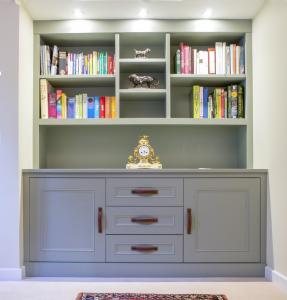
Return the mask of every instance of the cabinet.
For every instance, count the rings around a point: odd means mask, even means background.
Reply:
[[[265,258],[266,194],[266,172],[261,170],[235,170],[231,171],[217,170],[178,170],[138,171],[105,169],[107,170],[31,170],[24,172],[24,255],[27,274],[31,276],[256,276],[264,274]]]
[[[102,226],[105,203],[105,179],[57,178],[32,178],[30,181],[30,207],[29,232],[30,236],[29,243],[31,261],[72,262],[101,262],[105,260],[105,237]]]
[[[184,241],[184,261],[189,262],[253,262],[260,261],[260,180],[256,178],[201,178],[199,179],[185,179],[184,184],[185,187],[184,192],[185,228]]]

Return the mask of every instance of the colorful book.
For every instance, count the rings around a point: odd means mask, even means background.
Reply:
[[[40,79],[40,98],[41,114],[41,118],[44,119],[48,119],[48,98],[49,82],[45,79]]]
[[[94,98],[95,104],[95,112],[94,117],[96,118],[100,118],[100,98],[99,96],[95,96]]]
[[[88,97],[87,104],[87,118],[95,118],[95,102],[94,97]]]
[[[237,111],[238,115],[238,118],[244,118],[244,101],[243,88],[240,84],[238,87],[238,113]]]
[[[51,69],[51,75],[57,75],[58,69],[58,51],[59,51],[57,46],[55,45],[54,44],[52,56]]]
[[[208,118],[208,92],[209,92],[207,87],[204,87],[203,90],[203,118]]]
[[[180,74],[181,72],[181,62],[180,49],[177,49],[175,56],[175,60],[174,62],[175,68],[175,72],[176,74]]]
[[[48,117],[51,118],[55,118],[56,120],[57,116],[57,106],[56,97],[56,93],[49,93],[48,96]]]
[[[116,101],[115,96],[112,96],[111,99],[111,118],[114,118],[112,119],[116,118]]]
[[[111,97],[107,96],[105,96],[105,118],[111,118]]]
[[[62,119],[66,119],[67,117],[67,97],[65,93],[62,93],[61,96],[62,112]]]
[[[76,95],[76,101],[75,116],[76,119],[82,119],[83,117],[83,106],[82,95]]]
[[[237,116],[238,110],[237,112],[238,104],[238,86],[236,85],[231,85],[230,95],[231,107],[231,118],[237,118]]]
[[[67,53],[64,51],[59,51],[59,74],[61,75],[65,75],[67,74],[66,70],[67,66]]]
[[[67,101],[67,118],[72,119],[76,118],[75,117],[75,110],[76,102],[75,97],[69,97]]]
[[[88,98],[87,94],[83,93],[85,94],[82,94],[82,99],[83,105],[82,103],[83,107],[82,109],[83,119],[87,119],[88,117]]]
[[[192,117],[196,119],[199,119],[200,117],[200,86],[195,85],[194,87],[193,85],[192,96]]]
[[[100,96],[100,116],[98,117],[102,118],[105,118],[105,98],[104,96]]]
[[[56,95],[57,111],[57,119],[62,119],[62,90],[56,90]]]

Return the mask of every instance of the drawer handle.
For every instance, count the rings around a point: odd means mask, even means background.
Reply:
[[[189,208],[187,210],[187,234],[191,234],[192,232],[192,210],[193,209]]]
[[[158,194],[158,190],[154,189],[135,189],[131,191],[131,193],[136,195],[143,196],[147,196],[156,195]]]
[[[98,209],[98,233],[102,233],[103,231],[102,221],[103,217],[103,210],[100,206]]]
[[[147,225],[150,224],[157,223],[158,222],[158,218],[154,218],[150,217],[152,218],[144,217],[133,217],[132,219],[131,217],[131,221],[132,223],[147,224]]]
[[[156,246],[131,246],[131,251],[143,252],[145,253],[150,252],[154,252],[158,251],[158,247]]]

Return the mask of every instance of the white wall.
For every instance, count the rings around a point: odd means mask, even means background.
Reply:
[[[268,224],[268,265],[273,269],[287,277],[287,108],[287,0],[273,0],[267,2],[254,20],[253,25],[253,62],[254,96],[254,168],[269,168],[269,193]]]
[[[18,76],[19,32],[19,9],[15,2],[0,2],[0,39],[1,43],[0,50],[0,70],[3,74],[0,78],[0,218],[1,222],[0,227],[0,278],[20,278],[21,274],[20,263],[20,246],[19,242],[20,226],[19,222],[20,216],[19,179],[19,160],[18,139],[19,135],[18,122]]]

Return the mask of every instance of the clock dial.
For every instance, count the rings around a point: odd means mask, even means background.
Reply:
[[[144,157],[148,156],[150,152],[149,147],[145,146],[141,146],[139,149],[139,154]]]

